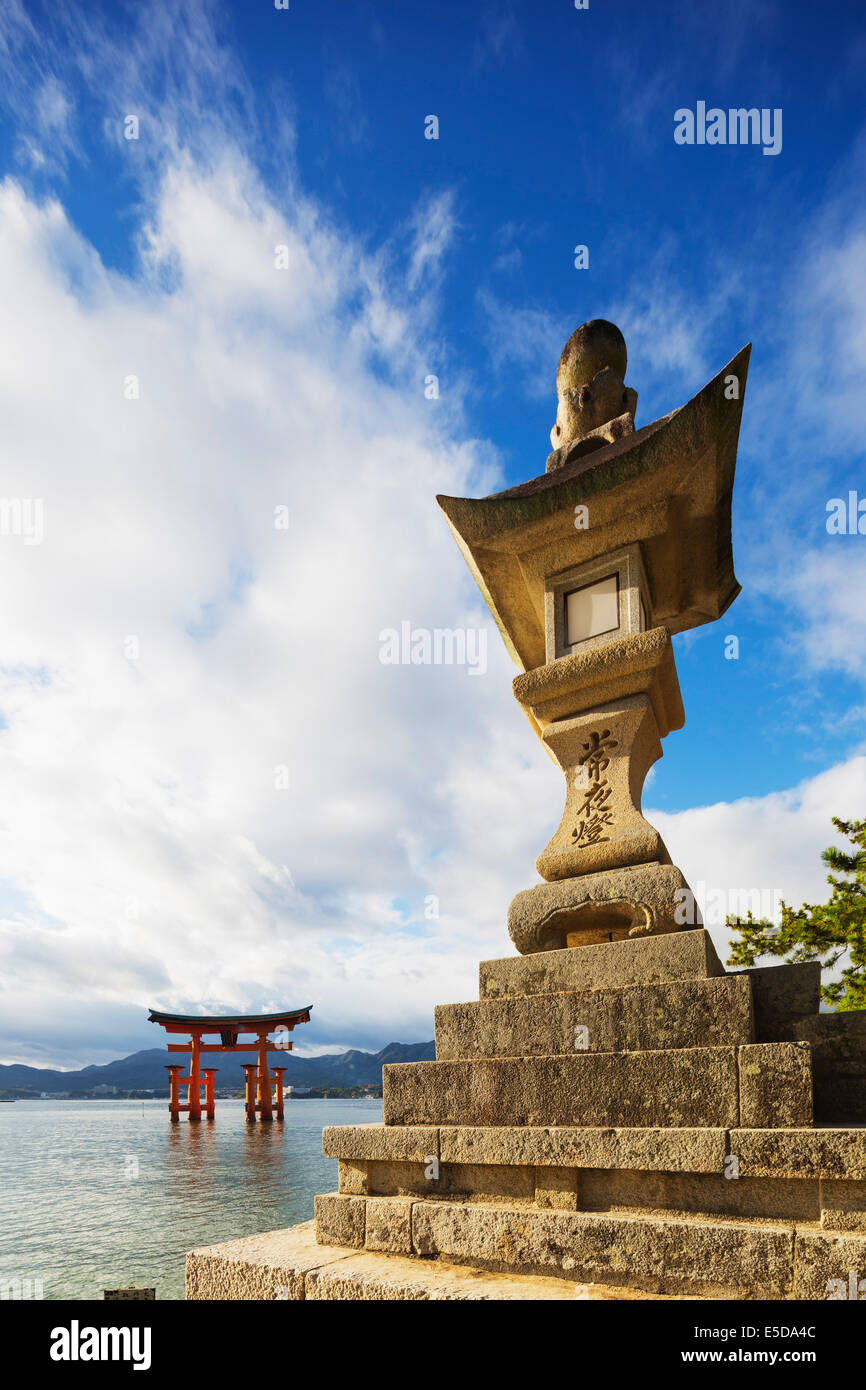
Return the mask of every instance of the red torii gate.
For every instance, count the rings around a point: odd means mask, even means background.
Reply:
[[[246,1080],[245,1103],[247,1123],[255,1123],[258,1114],[264,1123],[283,1118],[283,1067],[268,1068],[268,1051],[291,1051],[294,1044],[285,1037],[276,1042],[269,1041],[269,1033],[276,1028],[289,1033],[297,1024],[309,1021],[311,1006],[276,1014],[216,1016],[176,1015],[151,1010],[148,1020],[164,1027],[169,1034],[185,1033],[191,1037],[189,1042],[167,1044],[167,1051],[190,1053],[189,1074],[182,1076],[183,1065],[169,1065],[170,1096],[169,1105],[171,1122],[178,1122],[181,1112],[188,1112],[189,1122],[200,1122],[202,1115],[201,1086],[205,1087],[205,1112],[208,1120],[214,1120],[214,1068],[201,1068],[201,1053],[254,1051],[258,1053],[257,1062],[243,1065]],[[202,1037],[208,1034],[219,1034],[220,1043],[204,1043]],[[180,1085],[187,1085],[187,1104],[180,1104]],[[242,1034],[254,1034],[257,1041],[244,1043],[237,1041]],[[271,1071],[275,1079],[275,1092],[272,1097]]]

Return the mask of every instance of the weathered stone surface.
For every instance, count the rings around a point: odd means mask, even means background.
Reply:
[[[765,1129],[737,1128],[730,1132],[730,1152],[737,1156],[741,1176],[772,1177],[866,1179],[866,1129],[796,1128]]]
[[[702,928],[668,934],[506,958],[481,962],[479,969],[480,999],[562,993],[686,979],[702,979],[725,975],[708,932]],[[558,885],[538,885],[555,891]]]
[[[712,1174],[668,1173],[660,1171],[596,1170],[580,1172],[580,1209],[588,1211],[673,1216],[733,1217],[745,1220],[819,1223],[821,1216],[819,1179],[739,1178],[734,1171]]]
[[[447,1062],[424,1062],[386,1065],[383,1070],[384,1116],[386,1124],[497,1125],[556,1125],[686,1127],[732,1127],[739,1123],[735,1048],[702,1048],[662,1052],[575,1055],[571,1057],[504,1058]],[[759,1110],[758,1096],[749,1113]],[[773,1044],[768,1047],[798,1047],[790,1044]]]
[[[820,1300],[853,1298],[860,1302],[866,1300],[866,1236],[842,1235],[798,1231],[796,1236],[795,1257],[796,1276],[793,1296],[798,1299]]]
[[[368,1190],[371,1195],[396,1195],[428,1198],[432,1195],[455,1195],[467,1200],[504,1199],[519,1201],[534,1201],[535,1169],[532,1165],[520,1164],[497,1165],[456,1163],[435,1165],[370,1162],[368,1166]]]
[[[628,547],[614,556],[582,567],[581,578],[589,582],[615,571],[619,582],[623,621],[618,634],[595,637],[572,648],[565,646],[564,613],[554,597],[573,588],[574,576],[554,579],[546,594],[547,663],[515,678],[512,691],[543,730],[583,713],[593,715],[608,728],[607,716],[619,701],[641,695],[649,700],[655,723],[654,738],[662,738],[684,723],[684,713],[670,636],[665,627],[640,628],[643,577],[638,548]],[[633,790],[636,795],[641,776],[635,768]],[[605,755],[605,778],[611,766]],[[608,861],[590,868],[613,866]],[[604,755],[615,752],[608,744]]]
[[[323,1129],[323,1152],[325,1156],[345,1159],[399,1161],[426,1163],[431,1155],[438,1156],[438,1128],[405,1126],[393,1130],[378,1122],[367,1125],[329,1126]]]
[[[187,1255],[187,1299],[200,1301],[243,1300],[269,1301],[332,1300],[397,1301],[442,1300],[527,1301],[574,1300],[575,1283],[555,1277],[524,1279],[518,1276],[397,1256],[317,1244],[313,1221],[289,1229],[219,1244]],[[634,1298],[631,1289],[581,1289],[581,1298]]]
[[[575,1153],[565,1155],[572,1161],[558,1166],[549,1161],[555,1154],[546,1149],[543,1163],[441,1163],[434,1173],[422,1165],[370,1163],[370,1198],[430,1199],[444,1197],[469,1202],[491,1202],[610,1212],[646,1212],[651,1215],[699,1214],[750,1219],[818,1223],[837,1230],[863,1231],[866,1206],[866,1179],[820,1179],[816,1174],[789,1176],[772,1169],[769,1174],[755,1177],[737,1153],[733,1136],[730,1155],[722,1167],[723,1143],[717,1144],[716,1165],[707,1172],[694,1171],[690,1165],[674,1172],[660,1153],[635,1154],[636,1161],[655,1165],[636,1168],[604,1165],[601,1152],[594,1154],[595,1168],[574,1162]],[[666,1152],[677,1162],[683,1159],[671,1146]],[[654,1131],[630,1131],[635,1135],[652,1135]],[[804,1130],[793,1132],[808,1138],[809,1132]],[[725,1131],[704,1131],[723,1137]],[[370,1210],[367,1206],[368,1249]]]
[[[648,769],[661,755],[660,732],[649,693],[632,691],[597,708],[586,709],[586,692],[581,690],[579,675],[570,694],[556,699],[563,666],[570,661],[588,661],[595,653],[576,653],[562,662],[553,661],[514,680],[515,693],[523,682],[543,683],[520,703],[529,704],[543,731],[542,738],[561,766],[566,780],[566,803],[558,829],[536,860],[536,871],[549,882],[650,863],[669,864],[671,859],[658,832],[646,820],[639,809],[641,789]],[[602,834],[582,836],[581,822],[587,789],[580,777],[581,759],[594,738],[602,738],[606,741],[604,783],[617,810]],[[659,638],[658,661],[671,639],[664,627],[648,632],[632,634],[597,650],[607,656],[613,647],[623,647],[622,663],[629,662],[629,649]],[[547,949],[551,943],[537,941],[528,946],[530,950]],[[645,678],[643,671],[630,684],[640,685]],[[643,930],[671,929],[648,923]]]
[[[441,1171],[435,1163],[410,1162],[371,1160],[366,1163],[368,1191],[371,1195],[398,1196],[427,1196],[440,1190],[440,1183],[435,1175]]]
[[[557,1268],[576,1280],[627,1284],[663,1292],[699,1292],[704,1296],[785,1297],[793,1279],[793,1232],[756,1225],[730,1222],[715,1224],[693,1220],[660,1220],[622,1216],[610,1217],[582,1212],[527,1211],[487,1206],[467,1206],[443,1202],[415,1203],[412,1209],[413,1245],[418,1254],[477,1262],[493,1268],[543,1272]]]
[[[396,1197],[372,1197],[366,1201],[365,1235],[365,1249],[412,1254],[411,1233],[411,1199]]]
[[[633,432],[637,393],[624,385],[627,360],[626,344],[621,332],[615,324],[599,319],[582,324],[569,338],[560,356],[556,376],[558,404],[556,420],[549,436],[554,453],[548,460],[548,471],[555,470],[560,454],[572,443],[600,433],[603,438],[617,438]],[[612,425],[616,420],[620,428],[609,436],[604,435],[603,427]]]
[[[670,635],[718,616],[738,591],[730,565],[730,495],[740,406],[724,408],[725,387],[719,378],[669,419],[624,440],[619,415],[615,443],[593,435],[587,424],[610,411],[618,377],[607,365],[589,382],[563,388],[555,430],[560,436],[581,424],[577,439],[550,463],[559,471],[483,500],[438,498],[520,671],[513,688],[532,723],[566,774],[566,808],[559,826],[535,866],[549,883],[652,863],[657,874],[671,859],[658,833],[644,818],[639,806],[646,770],[661,756],[660,739],[683,722]],[[671,930],[676,922],[670,895],[655,886],[649,895],[605,892],[601,901],[591,895],[572,908],[565,941],[519,925],[514,937],[520,951],[536,951],[593,940]],[[604,579],[599,564],[616,572],[616,606],[603,631],[568,633],[568,594]],[[573,494],[582,501],[592,495],[593,527],[577,525],[567,508]],[[732,375],[745,371],[749,354],[744,353]],[[653,474],[655,486],[647,489],[642,464]],[[595,449],[589,464],[577,455]],[[628,414],[625,388],[618,402]],[[669,510],[676,497],[676,520]]]
[[[328,1245],[363,1247],[365,1240],[365,1218],[366,1202],[364,1198],[337,1194],[324,1194],[315,1196],[315,1219],[317,1238],[320,1243]]]
[[[738,973],[751,979],[753,988],[756,1040],[761,1041],[801,1040],[811,1044],[815,1119],[822,1124],[866,1124],[866,1010],[837,1013],[819,1013],[820,964],[816,962],[760,968]]]
[[[533,1201],[535,1188],[535,1166],[528,1163],[487,1164],[483,1163],[396,1162],[377,1160],[341,1160],[339,1164],[339,1195],[360,1196],[428,1197],[432,1194],[461,1196],[468,1200],[479,1199],[501,1199]]]
[[[575,1298],[574,1284],[557,1278],[526,1279],[513,1275],[503,1274],[379,1253],[355,1253],[311,1271],[305,1278],[305,1300],[312,1301],[558,1301]],[[619,1291],[614,1297],[626,1298],[630,1296],[626,1291]]]
[[[866,1010],[838,1013],[827,1013],[799,1020],[791,1029],[791,1035],[809,1042],[812,1048],[816,1116],[824,1123],[857,1124],[866,1123]]]
[[[345,1257],[346,1250],[322,1246],[316,1242],[314,1221],[310,1221],[296,1227],[217,1244],[190,1252],[186,1259],[186,1299],[195,1301],[250,1300],[299,1300],[303,1298],[305,1276],[309,1271]]]
[[[812,1101],[811,1050],[806,1043],[768,1043],[739,1048],[740,1102],[740,1126],[744,1128],[770,1128],[810,1125],[813,1118]]]
[[[582,1168],[577,1165],[459,1164],[441,1163],[435,1176],[426,1179],[421,1165],[371,1165],[370,1194],[427,1200],[440,1196],[470,1202],[503,1202],[577,1208],[578,1202],[555,1200],[550,1194],[562,1192],[580,1196],[579,1208],[596,1211],[644,1211],[668,1214],[685,1213],[818,1222],[821,1216],[818,1178],[760,1178],[741,1176],[733,1164],[709,1173],[673,1172],[664,1169],[658,1163],[654,1169]]]
[[[338,1185],[340,1194],[364,1196],[369,1193],[368,1163],[363,1160],[340,1160],[338,1164]]]
[[[586,1128],[483,1127],[443,1127],[440,1133],[441,1158],[444,1163],[527,1164],[585,1168],[645,1169],[678,1172],[722,1172],[727,1151],[726,1132],[723,1128]]]
[[[751,980],[754,1006],[756,1040],[760,1042],[794,1040],[800,1036],[795,1030],[801,1020],[817,1014],[820,1004],[820,980],[821,970],[819,962],[806,962],[795,964],[752,968],[748,970],[732,972],[733,976]]]
[[[190,1253],[187,1258],[187,1299],[196,1300],[425,1301],[429,1300],[492,1301],[626,1300],[653,1298],[666,1302],[668,1297],[607,1285],[576,1286],[573,1281],[554,1276],[525,1278],[514,1274],[395,1255],[316,1244],[313,1221],[289,1229],[220,1244]]]
[[[856,1086],[852,1086],[848,1078],[836,1076],[821,1067],[814,1082],[816,1117],[823,1124],[866,1124],[866,1075]]]
[[[831,1179],[823,1179],[820,1184],[821,1224],[826,1228],[841,1231],[866,1233],[866,1181],[843,1181]]]
[[[376,1203],[393,1197],[398,1203],[395,1220],[405,1212],[407,1201],[441,1199],[518,1207],[534,1206],[605,1213],[674,1217],[685,1216],[818,1224],[825,1212],[824,1224],[838,1230],[861,1230],[866,1183],[825,1182],[822,1194],[820,1178],[744,1177],[733,1164],[713,1173],[671,1172],[658,1169],[583,1169],[575,1166],[453,1165],[442,1163],[435,1181],[416,1182],[409,1192],[404,1184],[399,1194],[382,1183],[383,1196],[369,1199],[366,1214],[368,1248],[383,1248],[378,1241],[370,1247],[370,1219]]]
[[[689,886],[678,868],[668,863],[658,862],[658,847],[646,841],[645,846],[649,861],[635,865],[602,870],[539,885],[516,894],[508,909],[508,930],[515,947],[524,955],[563,949],[612,944],[681,930],[677,923],[677,913]],[[636,854],[635,841],[630,841]]]
[[[575,993],[486,1000],[437,1007],[435,1013],[437,1061],[477,1057],[572,1055],[576,1051],[601,1052],[655,1050],[751,1043],[753,1037],[750,981],[742,976],[704,980],[691,980]]]
[[[475,1196],[516,1201],[533,1201],[535,1192],[535,1168],[528,1165],[509,1165],[495,1166],[471,1164],[440,1164],[439,1179],[434,1189],[441,1194],[462,1193],[471,1198]],[[424,1196],[429,1195],[431,1184]]]
[[[833,1060],[836,1065],[843,1067],[848,1074],[858,1075],[862,1072],[863,1060],[861,1048],[866,1038],[866,1009],[818,1014],[811,1017],[798,1019],[792,1031],[792,1038],[809,1042],[818,1054],[823,1044],[833,1044],[836,1048]]]
[[[540,1166],[535,1169],[535,1203],[539,1207],[577,1211],[579,1203],[579,1173],[577,1169]]]

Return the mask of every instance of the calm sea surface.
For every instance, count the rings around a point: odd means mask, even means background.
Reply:
[[[295,1224],[313,1217],[313,1195],[337,1189],[337,1163],[322,1156],[321,1132],[324,1125],[369,1123],[382,1120],[382,1101],[312,1100],[287,1101],[283,1123],[246,1125],[242,1101],[217,1100],[215,1122],[170,1124],[166,1101],[26,1101],[0,1105],[0,1287],[11,1281],[41,1280],[45,1299],[101,1299],[105,1288],[155,1285],[158,1299],[183,1298],[185,1253],[196,1247]]]

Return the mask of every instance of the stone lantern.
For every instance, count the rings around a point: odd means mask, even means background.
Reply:
[[[821,966],[809,961],[727,973],[706,930],[676,912],[687,886],[640,807],[642,783],[668,732],[684,723],[670,636],[719,617],[738,593],[731,560],[730,503],[748,347],[681,410],[636,431],[623,339],[613,325],[595,321],[569,339],[557,375],[559,405],[546,474],[491,498],[439,500],[518,667],[514,691],[543,745],[566,774],[563,820],[537,861],[544,882],[517,895],[510,909],[510,932],[521,954],[480,962],[478,998],[435,1008],[435,1059],[385,1064],[382,1123],[327,1128],[323,1152],[338,1161],[338,1191],[316,1196],[314,1223],[202,1249],[187,1257],[187,1299],[437,1300],[712,1299],[822,1300],[865,1296],[866,1247],[866,1010],[819,1014]]]
[[[596,319],[577,329],[563,349],[556,376],[558,407],[545,474],[501,493],[477,500],[441,496],[437,499],[520,672],[513,690],[541,742],[565,774],[566,798],[561,823],[535,863],[544,882],[517,895],[509,910],[509,932],[521,954],[666,932],[701,923],[684,905],[695,902],[659,835],[641,814],[641,792],[648,769],[662,755],[661,739],[685,723],[671,636],[721,617],[739,591],[732,563],[730,513],[737,444],[750,347],[746,347],[687,406],[635,431],[636,392],[625,384],[626,344],[616,325]]]

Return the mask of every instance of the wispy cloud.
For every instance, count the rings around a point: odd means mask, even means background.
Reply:
[[[472,48],[472,64],[476,71],[492,66],[501,66],[519,54],[523,47],[523,36],[518,14],[518,7],[514,0],[498,0],[493,4],[488,1],[481,7],[478,17],[478,31]]]
[[[555,414],[555,370],[563,345],[575,326],[564,314],[556,314],[544,308],[509,303],[490,290],[481,289],[477,292],[476,301],[484,323],[485,339],[493,370],[493,379],[507,380],[520,391],[528,396],[540,399],[549,396],[554,402],[551,414]]]
[[[444,257],[453,244],[459,227],[455,209],[455,190],[447,189],[437,193],[428,195],[414,209],[410,225],[411,243],[409,257],[408,284],[410,289],[415,289],[424,278],[428,279],[440,269]]]
[[[80,156],[91,133],[89,123],[94,108],[99,110],[102,135],[120,150],[127,148],[123,122],[129,114],[139,118],[140,134],[129,173],[134,178],[157,177],[161,160],[182,148],[202,159],[219,152],[227,136],[238,142],[255,139],[260,129],[255,93],[227,41],[221,9],[206,0],[165,0],[146,11],[128,7],[119,26],[117,13],[84,6],[42,6],[36,23],[15,0],[0,10],[0,103],[13,117],[30,164],[53,174],[73,150]],[[87,117],[71,99],[70,90],[74,83],[88,99]],[[271,146],[280,129],[269,131]]]
[[[343,59],[336,59],[330,64],[325,77],[325,88],[338,143],[345,146],[361,147],[369,143],[369,123],[364,106],[358,73]]]

